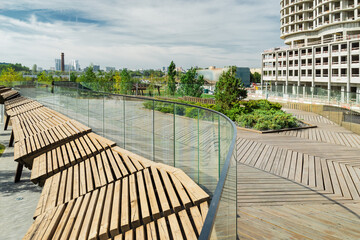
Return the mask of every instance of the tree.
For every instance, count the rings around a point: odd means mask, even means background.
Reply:
[[[37,77],[38,82],[48,83],[49,81],[49,79],[45,71],[42,72],[38,74],[38,79]]]
[[[256,72],[254,74],[250,73],[250,81],[253,83],[260,83],[261,81],[261,74],[260,74]]]
[[[120,93],[123,94],[129,94],[131,93],[132,85],[132,79],[129,72],[128,73],[127,69],[123,69],[120,74]]]
[[[176,85],[175,80],[176,72],[175,70],[176,66],[172,60],[171,62],[168,69],[168,90],[170,94],[170,95],[174,95],[176,90]]]
[[[236,67],[232,66],[227,72],[223,72],[220,77],[218,82],[216,84],[215,92],[215,96],[216,104],[220,106],[223,109],[229,110],[239,99],[242,99],[247,97],[247,92],[241,80],[241,79],[236,77]]]
[[[71,72],[70,75],[70,81],[72,82],[76,82],[77,76],[75,73],[76,72]]]
[[[81,82],[96,82],[97,78],[96,79],[96,75],[93,71],[93,66],[89,66],[86,71],[79,79]]]
[[[201,74],[199,77],[195,68],[191,68],[187,73],[181,76],[180,84],[179,93],[183,96],[202,97],[201,96],[203,92],[204,78]]]
[[[8,82],[23,81],[23,77],[21,73],[19,73],[15,72],[14,68],[10,67],[9,68],[3,69],[1,73],[0,80],[2,82]]]

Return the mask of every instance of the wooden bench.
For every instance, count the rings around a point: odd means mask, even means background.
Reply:
[[[32,111],[38,108],[44,107],[43,105],[35,101],[34,101],[13,107],[6,111],[6,117],[7,115],[6,121],[4,126],[4,130],[7,130],[8,125],[11,118],[17,115],[31,111]]]
[[[9,145],[10,147],[14,141],[17,142],[25,138],[43,131],[50,128],[58,125],[70,120],[70,119],[63,115],[56,112],[45,107],[41,107],[43,108],[38,108],[32,111],[30,111],[14,116],[11,121],[12,125],[12,134]]]
[[[43,184],[45,180],[58,172],[82,162],[87,159],[101,153],[116,145],[116,143],[93,133],[89,133],[70,141],[42,154],[34,159],[32,167],[31,177],[31,181],[35,183]]]
[[[18,165],[15,176],[15,182],[20,181],[23,165],[30,169],[32,168],[33,159],[38,156],[63,144],[69,141],[85,134],[91,131],[91,129],[85,126],[74,120],[70,120],[54,127],[47,129],[43,131],[20,140],[14,144],[14,160],[18,162]]]
[[[9,100],[4,103],[5,109],[6,111],[11,109],[11,108],[19,106],[27,103],[34,102],[35,100],[30,99],[26,97],[20,96],[20,97]]]
[[[168,166],[164,170],[164,165],[160,165],[148,162],[142,162],[141,158],[131,157],[114,149],[119,150],[119,147],[107,150],[56,174],[46,180],[34,217],[36,217],[52,208],[95,190],[108,184],[136,173],[137,183],[140,188],[139,181],[144,179],[148,179],[147,188],[157,189],[161,204],[161,208],[165,211],[162,213],[166,215],[171,212],[175,212],[179,210],[183,207],[188,207],[199,202],[207,200],[209,196],[183,172],[172,168],[169,171]],[[163,193],[165,189],[171,201],[168,202],[167,198]],[[150,177],[150,175],[156,185],[151,184]],[[48,200],[53,197],[56,198],[56,202]],[[184,189],[194,193],[188,195]],[[38,171],[45,171],[44,167]],[[187,186],[184,187],[181,183],[182,182]]]
[[[4,104],[6,101],[20,96],[20,93],[18,91],[14,90],[9,90],[11,91],[5,91],[7,92],[0,93],[0,104]]]
[[[130,173],[128,166],[125,167],[129,175],[121,175],[120,179],[106,183],[98,188],[94,185],[96,176],[89,179],[81,179],[80,175],[88,175],[80,172],[92,171],[91,162],[80,164],[54,175],[45,182],[44,189],[36,211],[36,219],[23,239],[106,239],[114,237],[119,240],[120,235],[125,237],[131,234],[138,239],[142,239],[142,234],[154,236],[158,234],[165,237],[170,236],[181,238],[196,239],[199,235],[207,213],[209,196],[182,171],[162,164],[157,164],[148,160],[141,162],[143,158],[131,153],[132,156],[120,156],[130,159],[135,172]],[[117,153],[124,154],[128,152],[115,146]],[[133,160],[137,157],[136,161],[143,169],[137,168]],[[85,193],[90,185],[91,192]],[[98,166],[94,172],[98,172],[101,167]],[[160,231],[153,231],[157,225]],[[110,165],[111,168],[120,165]],[[73,198],[74,191],[77,197]],[[86,194],[81,195],[81,190]],[[125,166],[125,160],[121,162]],[[98,181],[102,181],[99,176]],[[79,181],[74,181],[77,177]],[[113,177],[117,176],[112,173]],[[118,173],[122,173],[120,169]]]
[[[83,135],[91,131],[90,128],[74,120],[70,120],[63,123],[47,129],[43,131],[37,133],[20,140],[14,144],[14,160],[20,162],[24,164],[31,169],[32,165],[32,160],[36,157],[47,151],[51,150],[75,138]]]

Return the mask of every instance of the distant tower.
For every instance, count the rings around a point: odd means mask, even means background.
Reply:
[[[65,64],[64,61],[65,63],[64,57],[64,53],[61,53],[61,70],[62,72],[65,71]]]

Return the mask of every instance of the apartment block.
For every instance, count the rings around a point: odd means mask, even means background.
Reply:
[[[269,82],[276,85],[309,86],[341,90],[349,92],[360,92],[360,77],[359,73],[360,65],[360,0],[280,0],[281,8],[281,37],[287,46],[264,51],[262,55],[262,84]]]

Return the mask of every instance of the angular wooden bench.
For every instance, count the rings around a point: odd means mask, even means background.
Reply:
[[[12,99],[9,100],[4,103],[4,106],[6,111],[11,109],[12,108],[26,104],[32,102],[36,101],[35,100],[22,96],[20,96],[20,97]]]
[[[29,230],[24,239],[107,239],[112,236],[117,238],[131,234],[140,240],[143,233],[149,234],[154,230],[150,229],[160,223],[160,233],[151,233],[153,235],[185,237],[191,239],[197,238],[201,231],[202,225],[207,213],[209,196],[181,170],[152,162],[115,146],[117,153],[128,154],[119,156],[133,160],[131,163],[137,171],[131,174],[127,168],[129,175],[124,175],[119,179],[98,188],[95,187],[95,177],[78,181],[73,181],[75,175],[87,175],[81,172],[81,167],[86,171],[86,162],[81,166],[69,168],[66,173],[60,172],[46,180],[42,194],[36,212],[40,213]],[[86,190],[89,185],[93,190],[83,195],[79,193]],[[143,169],[135,168],[134,158]],[[70,195],[75,192],[78,197],[71,199]],[[110,170],[116,165],[109,165]],[[92,168],[88,162],[88,169]],[[38,209],[45,209],[44,212]]]
[[[43,105],[35,101],[33,101],[17,106],[13,107],[8,110],[6,110],[6,117],[7,115],[6,121],[4,126],[4,130],[7,130],[8,125],[11,118],[17,115],[31,111],[32,111],[38,108],[44,107]]]
[[[65,169],[80,163],[105,151],[116,145],[116,143],[93,133],[89,133],[84,135],[70,141],[44,153],[34,159],[32,167],[31,176],[31,181],[43,185],[44,181],[49,177]]]
[[[126,231],[118,231],[113,229],[113,232],[109,228],[110,223],[110,228],[117,222],[119,222],[123,219],[113,221],[113,216],[111,211],[116,208],[115,203],[109,205],[94,208],[101,200],[108,196],[108,192],[95,190],[91,196],[81,197],[66,204],[59,206],[37,218],[24,237],[23,240],[38,239],[98,239],[102,240],[111,239],[117,240],[166,239],[198,239],[208,212],[208,202],[203,202],[198,206],[194,206],[155,220],[148,223]]]
[[[12,133],[10,141],[9,146],[12,146],[13,142],[17,142],[25,138],[43,131],[56,126],[70,120],[70,119],[63,115],[56,112],[45,107],[41,107],[43,108],[38,108],[32,111],[29,111],[15,116],[11,118],[12,128]]]
[[[18,91],[14,90],[9,90],[11,91],[5,91],[7,92],[0,93],[0,104],[4,104],[6,101],[20,96],[20,93]]]
[[[78,122],[74,120],[70,120],[61,124],[25,138],[20,140],[14,144],[14,160],[19,163],[17,169],[15,177],[15,182],[19,181],[21,176],[23,165],[30,169],[32,168],[33,159],[43,153],[53,149],[69,141],[85,134],[91,131],[91,129]]]

